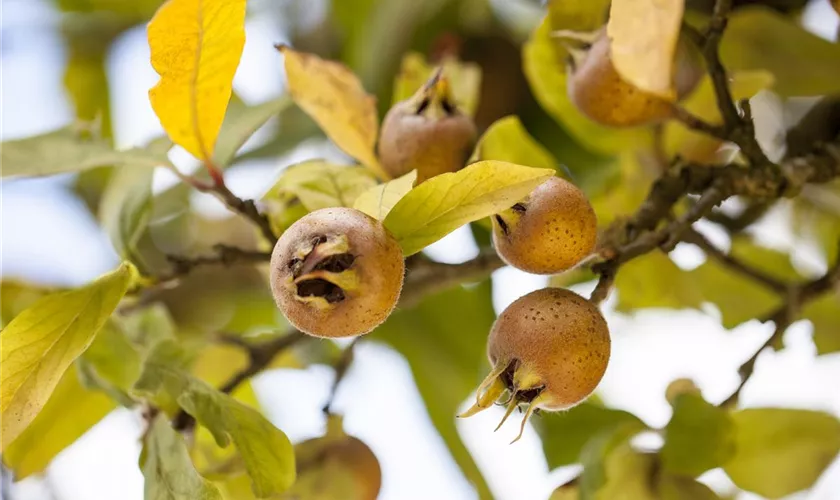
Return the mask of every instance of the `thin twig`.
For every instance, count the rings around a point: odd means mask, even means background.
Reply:
[[[350,366],[354,360],[355,348],[361,337],[356,337],[351,342],[344,350],[341,355],[333,366],[335,375],[327,402],[323,408],[323,412],[328,415],[332,414],[332,406],[336,397],[338,388],[343,380],[348,371]]]
[[[173,267],[172,271],[168,274],[158,278],[159,282],[169,281],[187,275],[197,267],[203,266],[220,264],[225,266],[229,266],[240,263],[251,263],[268,262],[271,257],[271,253],[258,251],[247,250],[232,246],[221,244],[213,245],[214,255],[210,256],[188,257],[173,255],[168,255],[167,258]]]

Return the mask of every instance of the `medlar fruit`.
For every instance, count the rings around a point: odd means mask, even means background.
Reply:
[[[360,211],[349,208],[326,208],[309,213],[290,226],[279,239],[272,254],[270,280],[275,301],[290,323],[303,332],[318,337],[344,337],[367,333],[383,322],[389,315],[397,303],[403,283],[404,267],[403,255],[397,242],[381,223]]]
[[[478,388],[475,405],[460,416],[467,417],[487,408],[497,400],[508,406],[499,428],[517,406],[528,405],[516,441],[521,437],[526,421],[535,410],[559,411],[573,407],[590,395],[600,382],[606,370],[610,354],[610,339],[607,324],[596,306],[586,299],[568,290],[557,288],[546,288],[529,293],[514,302],[496,319],[487,341],[488,357],[493,368]]]
[[[570,49],[571,58],[568,68],[569,74],[567,88],[570,99],[581,112],[594,121],[604,125],[615,127],[626,127],[653,124],[668,118],[673,114],[673,104],[662,97],[642,90],[623,80],[613,65],[610,52],[610,41],[605,32],[601,32],[586,51]],[[678,43],[675,58],[675,70],[674,81],[678,100],[694,89],[702,76],[702,71],[696,52],[684,39]]]
[[[593,251],[597,238],[597,219],[593,209],[583,192],[571,183],[555,176],[541,184],[528,197],[507,210],[493,216],[493,239],[496,250],[501,258],[511,266],[535,274],[555,274],[571,268]]]
[[[297,474],[297,480],[285,497],[312,500],[376,500],[381,487],[381,468],[375,455],[366,444],[357,438],[345,434],[341,426],[341,416],[330,415],[326,435],[299,443],[295,447]]]
[[[377,150],[383,167],[391,177],[398,177],[417,169],[417,184],[442,173],[457,171],[464,167],[475,145],[477,132],[473,120],[459,110],[452,98],[446,78],[438,70],[413,96],[394,105],[385,116],[381,129]]]

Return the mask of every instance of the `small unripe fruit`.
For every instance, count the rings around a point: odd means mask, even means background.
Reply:
[[[475,146],[477,132],[473,120],[458,109],[450,94],[447,81],[439,71],[410,98],[394,105],[385,116],[381,129],[377,150],[383,168],[393,177],[398,177],[416,169],[418,184],[434,176],[459,170],[464,167]]]
[[[368,333],[387,318],[397,303],[402,287],[404,271],[404,259],[398,243],[380,222],[357,210],[348,208],[327,208],[312,212],[297,221],[285,231],[276,244],[271,260],[271,287],[276,303],[291,324],[303,332],[318,337],[345,337]]]
[[[573,267],[593,251],[597,238],[597,221],[595,213],[584,193],[574,185],[558,177],[554,177],[535,188],[528,198],[493,217],[493,240],[497,252],[506,263],[521,270],[536,274],[555,274]]]
[[[594,121],[604,125],[615,127],[626,127],[653,124],[668,118],[672,115],[672,104],[663,98],[640,89],[622,79],[613,64],[610,52],[610,41],[606,34],[601,34],[586,52],[572,51],[573,60],[569,65],[569,74],[567,88],[570,99],[581,112]],[[686,87],[692,86],[682,83]]]
[[[530,414],[537,409],[552,411],[564,410],[579,404],[594,391],[605,373],[610,355],[610,338],[607,324],[597,307],[588,300],[568,290],[557,288],[545,288],[528,294],[515,301],[498,317],[491,330],[488,340],[488,357],[494,369],[478,388],[476,404],[460,416],[469,416],[485,409],[498,400],[508,405],[503,422],[517,406],[527,405],[519,437]]]
[[[381,468],[375,455],[365,443],[354,437],[345,434],[341,427],[341,418],[331,414],[328,424],[328,430],[325,436],[305,441],[295,446],[297,473],[297,480],[285,497],[312,500],[376,500],[381,487]]]

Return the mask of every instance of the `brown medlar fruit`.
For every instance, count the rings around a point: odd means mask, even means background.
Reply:
[[[504,261],[515,268],[534,274],[555,274],[571,268],[592,252],[597,241],[597,221],[595,213],[584,193],[571,183],[558,177],[553,177],[535,188],[529,196],[509,209],[493,216],[493,240],[497,252]]]
[[[491,330],[487,343],[488,357],[493,368],[478,388],[475,405],[460,416],[467,417],[487,408],[497,400],[507,405],[507,411],[497,430],[516,407],[528,405],[516,441],[521,437],[525,424],[531,413],[538,409],[553,411],[565,410],[578,404],[591,394],[603,377],[610,357],[610,338],[606,322],[597,307],[588,300],[568,290],[557,288],[545,288],[530,293],[516,300],[498,317]]]
[[[330,414],[326,435],[299,443],[295,447],[297,479],[291,490],[286,493],[287,498],[297,498],[309,500],[376,500],[381,487],[381,469],[376,456],[365,443],[357,438],[345,434],[341,425],[341,417]]]
[[[594,121],[604,125],[615,127],[626,127],[653,124],[671,117],[673,112],[673,104],[664,98],[640,89],[622,79],[612,63],[609,38],[603,30],[587,50],[570,49],[571,58],[568,67],[568,82],[567,87],[569,98],[582,113]],[[685,40],[680,40],[677,46],[675,61],[674,82],[678,100],[695,88],[703,73],[695,49]]]
[[[394,105],[385,116],[381,129],[377,150],[382,166],[391,177],[398,177],[417,169],[417,184],[442,173],[457,171],[464,167],[475,146],[477,132],[472,118],[464,114],[453,101],[446,78],[438,70],[413,96]]]
[[[310,213],[298,220],[283,233],[275,246],[271,260],[271,287],[276,303],[291,324],[303,332],[318,337],[345,337],[367,333],[383,322],[389,315],[397,303],[403,283],[404,259],[398,243],[380,222],[358,210],[340,207],[321,209]]]

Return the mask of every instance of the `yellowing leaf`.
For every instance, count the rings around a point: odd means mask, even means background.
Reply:
[[[618,303],[615,309],[624,312],[645,308],[670,308],[674,309],[693,308],[698,309],[704,301],[704,297],[697,287],[689,273],[679,268],[665,253],[653,252],[631,261],[624,265],[616,277],[615,285],[618,291]]]
[[[724,163],[729,161],[729,155],[718,154],[721,141],[704,133],[689,129],[677,121],[671,120],[665,124],[664,145],[666,153],[671,157],[678,155],[686,160],[701,163]],[[682,107],[696,116],[714,124],[721,124],[722,120],[710,78],[706,75],[689,97],[680,103]],[[774,78],[771,73],[761,70],[753,71],[737,71],[730,74],[730,90],[735,101],[752,98],[761,90],[772,86]]]
[[[840,421],[830,414],[814,411],[769,408],[743,410],[731,414],[735,427],[735,454],[724,466],[724,470],[738,487],[769,498],[779,498],[811,486],[840,451]]]
[[[145,479],[144,500],[223,500],[221,493],[215,486],[200,475],[191,462],[183,437],[174,431],[164,415],[160,414],[155,418],[145,439],[142,468]]]
[[[153,108],[170,138],[200,160],[210,161],[213,157],[215,145],[231,95],[233,78],[239,63],[245,40],[244,23],[247,0],[169,0],[159,8],[148,26],[148,39],[151,51],[151,63],[161,79],[148,93]]]
[[[496,121],[486,130],[479,140],[472,157],[471,161],[488,160],[504,161],[533,167],[560,170],[557,161],[546,148],[539,143],[530,135],[517,116],[507,116]]]
[[[383,184],[378,185],[369,189],[360,195],[356,200],[353,207],[379,220],[384,220],[393,207],[412,189],[416,180],[417,174],[416,170],[414,170],[398,178]]]
[[[337,146],[369,168],[380,177],[387,178],[380,166],[374,151],[378,130],[378,121],[374,98],[366,93],[357,77],[346,67],[339,63],[323,60],[315,55],[299,52],[285,46],[280,49],[285,57],[285,65],[290,93],[295,102],[319,125],[324,132]]]
[[[193,377],[183,370],[184,352],[173,341],[163,341],[156,345],[145,361],[143,371],[134,388],[135,392],[156,399],[162,395],[176,399],[179,406],[192,416],[212,433],[218,445],[223,447],[234,443],[252,480],[254,492],[260,497],[267,497],[281,493],[288,489],[295,479],[295,464],[292,446],[285,434],[275,427],[256,410],[213,388],[204,382]]]
[[[526,196],[537,186],[555,174],[554,170],[533,168],[499,161],[481,161],[470,165],[460,171],[436,176],[412,190],[396,204],[385,219],[384,224],[398,240],[406,256],[414,254],[463,225],[507,209]]]
[[[478,107],[481,84],[481,69],[477,64],[458,61],[452,58],[447,58],[442,64],[444,73],[450,84],[450,88],[456,104],[465,114],[474,115]],[[430,78],[434,70],[420,53],[410,52],[404,56],[401,65],[400,71],[395,80],[393,98],[394,103],[408,99]]]
[[[613,0],[611,4],[610,17],[607,26],[607,33],[611,40],[611,59],[616,69],[623,79],[640,89],[673,101],[676,97],[673,80],[675,54],[684,8],[684,0]]]
[[[812,322],[813,328],[813,337],[815,345],[819,354],[825,354],[840,351],[840,293],[829,293],[809,304],[803,309],[803,316]]]
[[[279,197],[283,192],[295,195],[309,211],[338,206],[352,207],[357,197],[364,192],[376,185],[376,181],[369,170],[363,168],[334,164],[321,160],[311,160],[287,168],[266,196],[272,197]]]
[[[662,465],[666,471],[691,477],[696,477],[708,470],[722,465],[734,453],[733,425],[729,415],[725,410],[710,404],[697,394],[685,393],[676,397],[674,403],[674,414],[665,429],[665,442],[661,450]]]
[[[75,369],[68,369],[64,374],[41,411],[23,433],[18,436],[3,452],[3,462],[14,471],[16,480],[20,480],[30,475],[42,472],[55,456],[74,442],[116,407],[116,403],[102,393],[85,389],[80,383]]]
[[[566,24],[554,25],[550,22],[555,16],[545,18],[522,48],[523,70],[536,99],[543,109],[562,126],[577,141],[592,152],[611,154],[627,149],[643,147],[651,142],[651,133],[645,128],[618,129],[602,126],[583,115],[569,99],[567,87],[566,58],[567,54],[558,40],[552,37],[552,31],[558,29],[576,29]],[[564,4],[573,2],[552,2],[552,4]]]
[[[2,422],[2,448],[14,440],[32,421],[47,401],[67,368],[92,342],[96,334],[119,303],[128,288],[132,275],[128,264],[123,264],[116,270],[81,288],[44,297],[40,299],[11,321],[0,333],[0,418]]]

